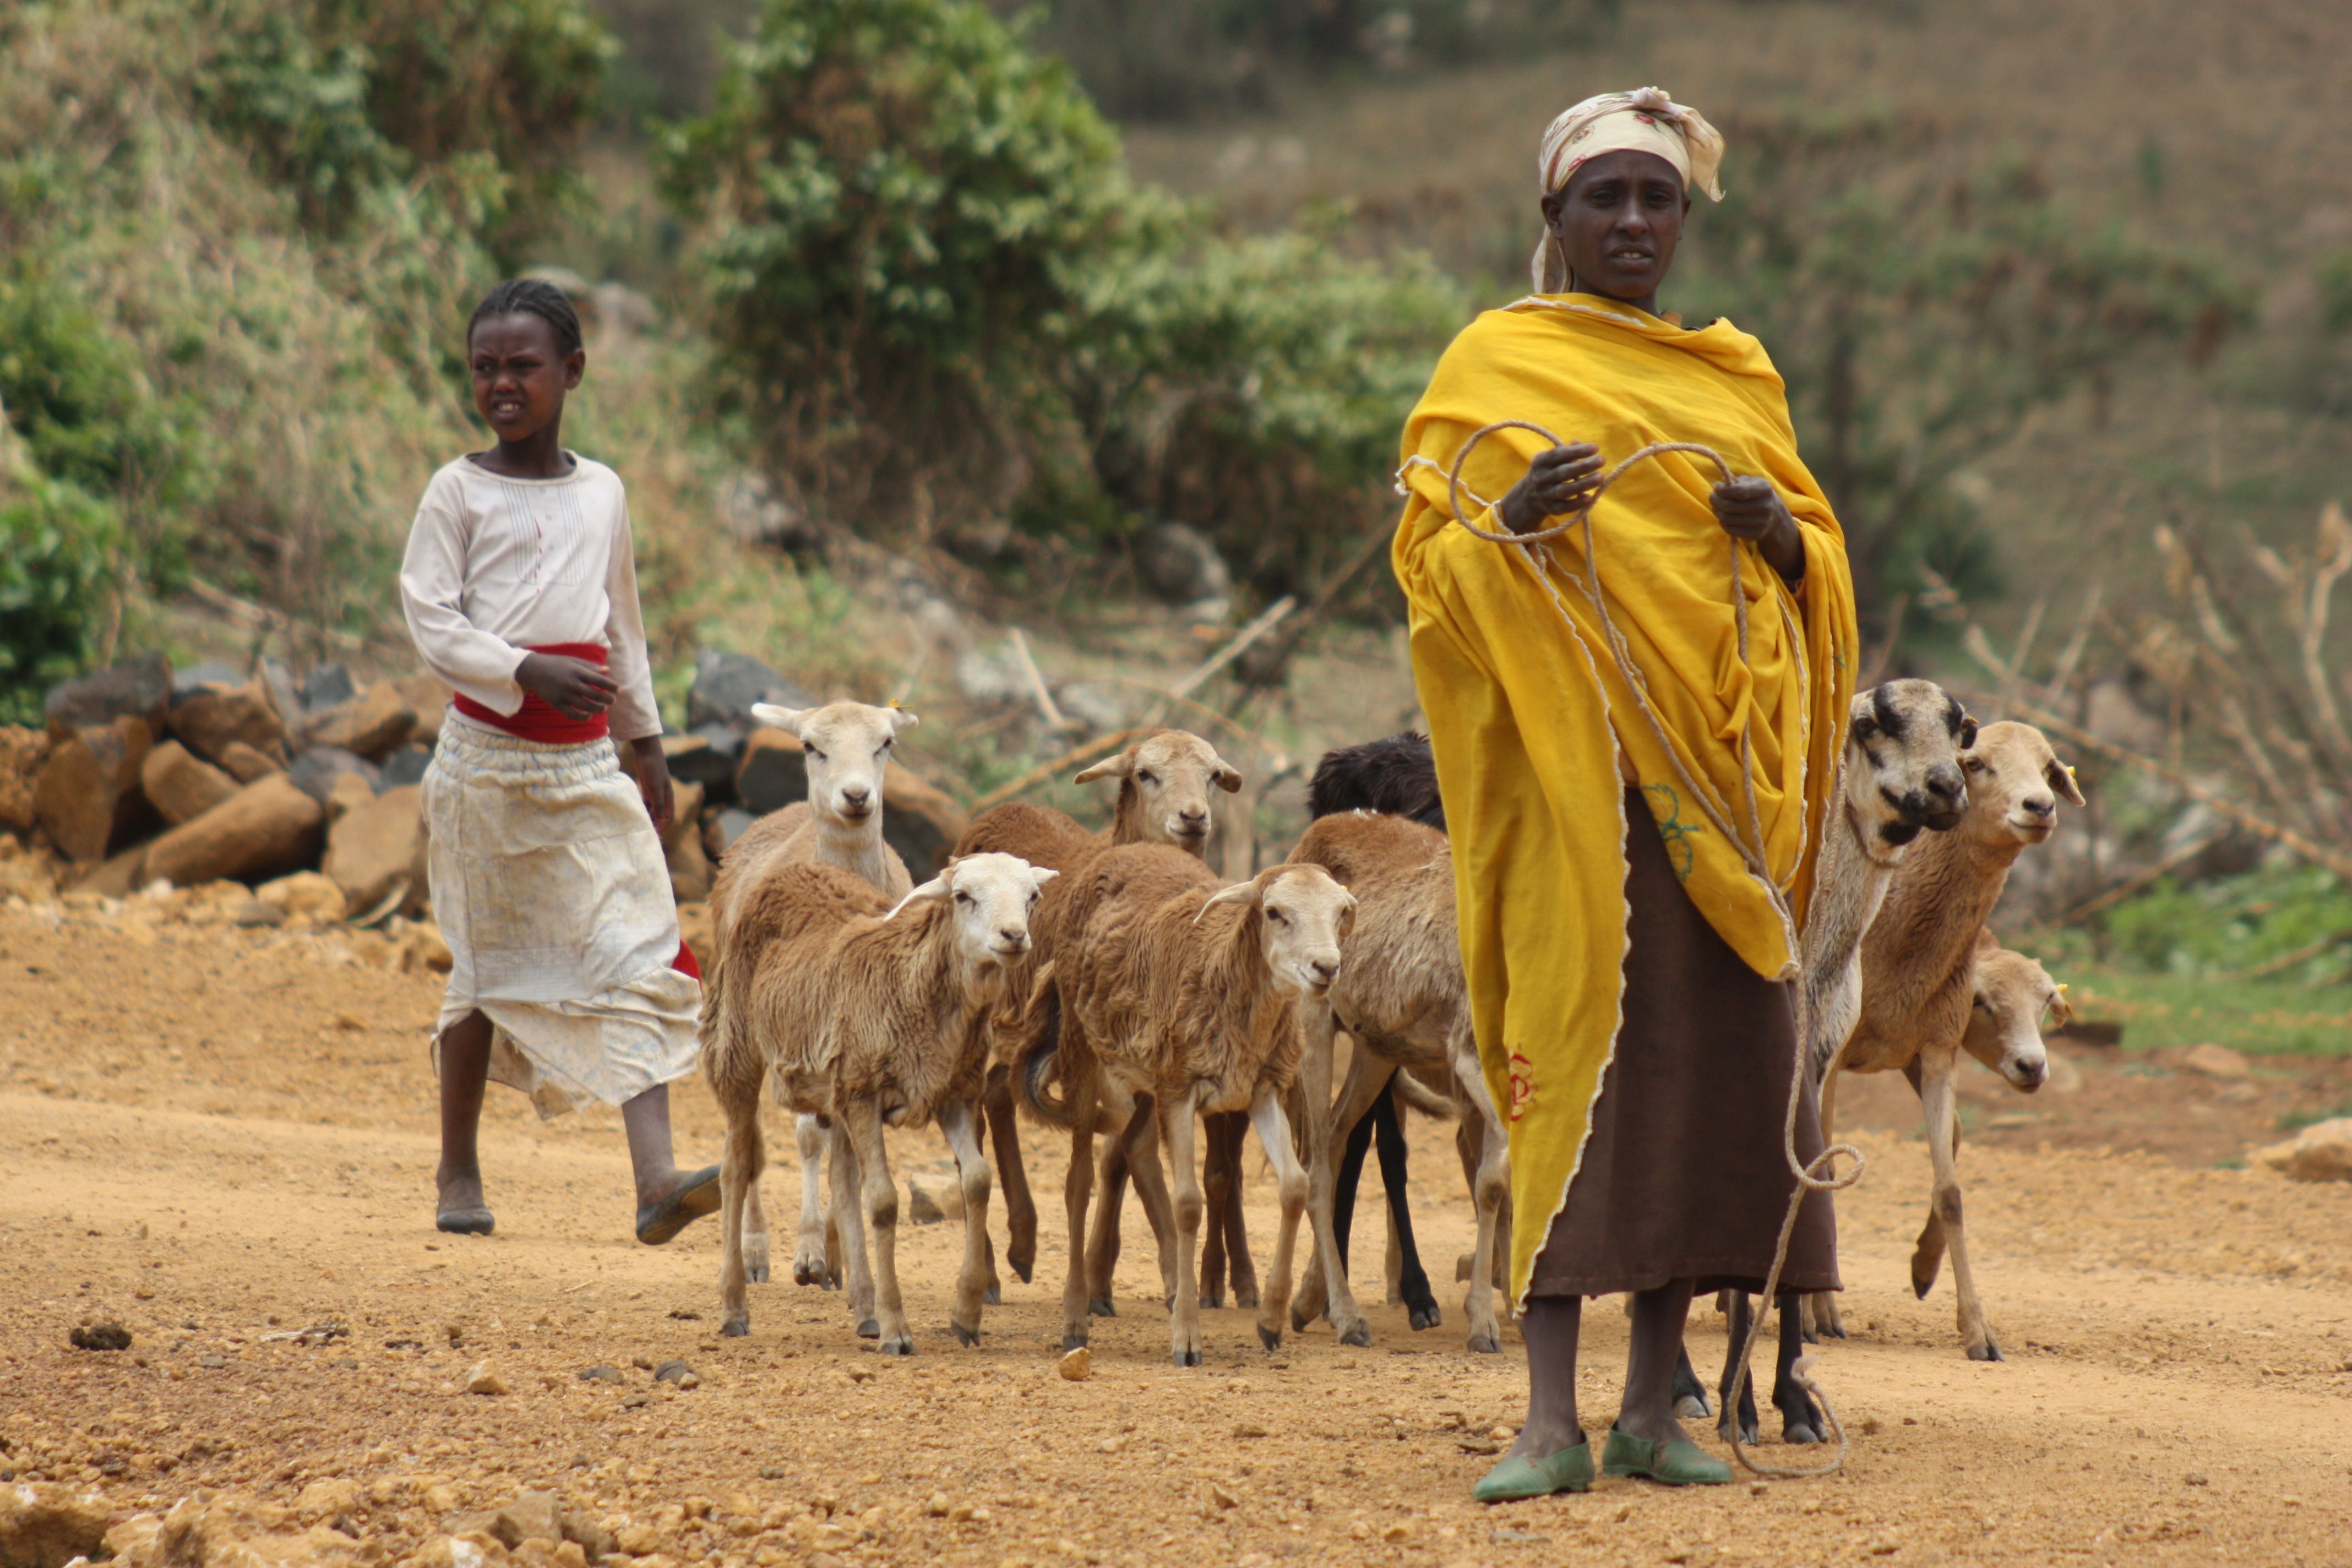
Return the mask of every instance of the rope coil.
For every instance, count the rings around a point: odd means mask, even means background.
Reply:
[[[1574,637],[1580,636],[1551,581],[1542,543],[1573,531],[1580,533],[1585,568],[1582,590],[1598,616],[1620,672],[1687,795],[1735,849],[1766,893],[1781,925],[1791,963],[1781,978],[1792,985],[1796,1050],[1784,1120],[1784,1157],[1796,1181],[1761,1295],[1740,1346],[1732,1401],[1748,1391],[1753,1351],[1778,1289],[1802,1203],[1808,1193],[1842,1191],[1859,1182],[1867,1162],[1860,1150],[1849,1143],[1828,1144],[1811,1163],[1799,1159],[1795,1134],[1808,1068],[1809,1015],[1802,952],[1789,887],[1771,876],[1754,778],[1752,705],[1740,728],[1741,787],[1751,837],[1734,829],[1727,808],[1693,777],[1648,699],[1648,684],[1609,610],[1593,540],[1592,513],[1610,487],[1638,462],[1677,451],[1710,460],[1727,484],[1736,476],[1717,451],[1701,444],[1664,442],[1647,445],[1612,466],[1580,504],[1550,527],[1523,534],[1489,531],[1471,523],[1462,509],[1462,473],[1471,451],[1486,437],[1506,429],[1526,429],[1557,447],[1567,444],[1558,435],[1537,423],[1515,419],[1494,422],[1474,432],[1459,450],[1448,476],[1448,500],[1455,522],[1475,537],[1515,548]],[[1815,1400],[1836,1437],[1836,1450],[1828,1465],[1805,1470],[1767,1464],[1748,1457],[1736,1414],[1729,1423],[1734,1457],[1755,1476],[1805,1479],[1842,1470],[1849,1446],[1847,1431],[1811,1372],[1811,1356],[1799,1357],[1790,1375]],[[1727,536],[1738,657],[1743,666],[1749,664],[1750,626],[1739,540]],[[1800,680],[1809,681],[1801,638],[1790,639]],[[1834,1173],[1838,1156],[1851,1155],[1853,1168],[1842,1176]]]

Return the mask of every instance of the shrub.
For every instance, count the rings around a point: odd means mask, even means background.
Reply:
[[[105,505],[68,484],[27,471],[13,480],[0,473],[0,723],[38,723],[47,688],[85,668],[94,658],[106,596],[113,584],[119,531],[114,516]]]

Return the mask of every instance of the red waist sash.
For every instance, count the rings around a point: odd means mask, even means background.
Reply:
[[[584,720],[570,720],[534,692],[525,691],[522,706],[512,715],[501,715],[461,693],[453,694],[453,707],[466,717],[517,737],[542,743],[574,744],[604,738],[610,731],[606,712],[600,711]],[[590,642],[530,647],[526,651],[582,659],[604,667],[608,664],[608,649]],[[683,939],[672,967],[699,981],[702,972],[695,955]]]
[[[604,738],[610,732],[606,712],[600,711],[584,720],[568,719],[536,693],[525,690],[521,707],[512,715],[502,715],[459,692],[453,696],[453,708],[465,717],[517,737],[541,743],[575,744]],[[608,662],[608,650],[602,646],[586,643],[569,643],[530,647],[525,651],[587,660],[604,668]]]

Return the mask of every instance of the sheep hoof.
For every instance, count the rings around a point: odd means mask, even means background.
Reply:
[[[1973,1345],[1968,1348],[1968,1358],[1973,1361],[1987,1362],[2000,1362],[2005,1360],[1996,1342],[1989,1337],[1979,1345]]]
[[[1088,1306],[1088,1311],[1091,1316],[1112,1318],[1118,1315],[1113,1302],[1107,1298],[1091,1300]]]
[[[1080,1334],[1065,1334],[1060,1347],[1065,1353],[1074,1350],[1087,1348],[1088,1341],[1087,1336]]]
[[[1474,1353],[1486,1354],[1499,1353],[1499,1343],[1495,1336],[1485,1334],[1474,1334],[1467,1342],[1467,1349]]]
[[[1812,1445],[1821,1442],[1820,1435],[1811,1426],[1799,1423],[1792,1422],[1784,1425],[1783,1442],[1791,1445]]]
[[[1747,1420],[1741,1420],[1737,1423],[1738,1441],[1752,1446],[1760,1443],[1760,1435],[1756,1423]],[[1718,1423],[1718,1436],[1727,1445],[1734,1440],[1735,1422],[1727,1416]]]
[[[832,1288],[822,1260],[813,1262],[803,1258],[796,1258],[793,1265],[793,1279],[795,1285],[803,1287],[814,1286]]]
[[[879,1321],[872,1317],[859,1320],[856,1331],[858,1338],[865,1339],[878,1339],[880,1335]]]
[[[1304,1332],[1317,1314],[1295,1305],[1290,1315],[1294,1331]]]
[[[1188,1348],[1175,1351],[1172,1357],[1174,1363],[1180,1367],[1196,1367],[1202,1364],[1202,1355],[1200,1350]]]
[[[1262,1325],[1258,1329],[1258,1335],[1264,1347],[1270,1352],[1277,1350],[1282,1342],[1282,1336],[1278,1328],[1269,1329]]]
[[[1924,1299],[1933,1288],[1937,1276],[1933,1271],[1923,1276],[1915,1270],[1912,1276],[1911,1282],[1916,1299]]]
[[[1034,1261],[1034,1256],[1026,1258],[1016,1257],[1008,1258],[1008,1263],[1021,1283],[1027,1284],[1032,1282]]]
[[[1002,1306],[1001,1286],[997,1283],[992,1282],[983,1291],[983,1304],[989,1306]]]
[[[771,1281],[771,1267],[764,1258],[756,1262],[747,1262],[746,1276],[748,1283],[763,1284]]]
[[[1205,1309],[1223,1309],[1224,1302],[1222,1294],[1214,1289],[1204,1289],[1200,1295],[1200,1305]]]
[[[1371,1342],[1368,1323],[1360,1321],[1339,1337],[1339,1342],[1344,1345],[1360,1348],[1369,1346]]]
[[[980,1341],[980,1333],[977,1326],[968,1329],[961,1324],[951,1321],[951,1330],[960,1345],[966,1347],[977,1346]]]
[[[724,1337],[746,1337],[749,1332],[748,1316],[730,1316],[724,1322],[720,1331]]]
[[[1675,1399],[1673,1413],[1677,1420],[1692,1420],[1704,1419],[1712,1413],[1706,1400],[1699,1396],[1685,1394]]]
[[[877,1347],[879,1353],[886,1355],[912,1356],[916,1353],[916,1347],[910,1335],[903,1335],[893,1338],[882,1340]]]
[[[1233,1293],[1233,1305],[1238,1310],[1256,1310],[1261,1304],[1260,1291],[1254,1286],[1247,1287],[1236,1286]]]
[[[1442,1323],[1442,1311],[1438,1305],[1433,1302],[1426,1305],[1412,1308],[1409,1315],[1409,1327],[1417,1331],[1438,1326]]]

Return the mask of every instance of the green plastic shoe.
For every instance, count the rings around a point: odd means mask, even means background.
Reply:
[[[1614,1429],[1608,1434],[1603,1451],[1601,1474],[1611,1477],[1640,1476],[1670,1486],[1728,1484],[1733,1479],[1729,1466],[1708,1456],[1688,1440],[1648,1441]]]
[[[1474,1486],[1474,1500],[1485,1504],[1541,1497],[1561,1492],[1588,1492],[1595,1477],[1592,1453],[1588,1441],[1536,1460],[1517,1456],[1504,1458]]]

